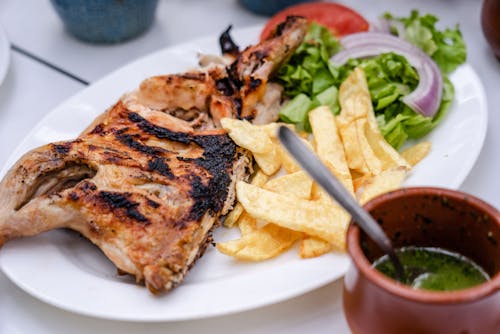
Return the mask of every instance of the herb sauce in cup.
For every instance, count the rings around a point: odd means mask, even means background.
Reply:
[[[432,247],[404,247],[396,250],[397,255],[404,267],[406,276],[403,283],[417,289],[421,289],[437,291],[449,291],[463,289],[478,285],[490,279],[488,275],[479,265],[470,259],[457,253],[440,248]],[[396,279],[396,273],[393,265],[386,254],[373,262],[373,266],[378,270],[387,276]]]

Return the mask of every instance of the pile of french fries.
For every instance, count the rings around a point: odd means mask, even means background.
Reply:
[[[278,142],[277,131],[280,124],[254,125],[246,121],[224,118],[221,123],[236,144],[251,151],[258,167],[250,183],[238,182],[236,186],[238,203],[225,219],[224,225],[229,228],[238,226],[242,235],[239,239],[217,243],[217,250],[240,260],[260,261],[275,257],[291,248],[295,243],[299,242],[299,255],[303,258],[316,257],[331,251],[344,251],[346,230],[351,217],[316,184],[308,176]],[[400,187],[411,168],[429,153],[430,143],[422,142],[400,153],[387,143],[378,129],[364,72],[357,67],[339,88],[340,115],[334,116],[328,107],[319,107],[309,112],[309,120],[313,135],[299,133],[305,143],[314,150],[321,160],[361,204],[380,194]]]

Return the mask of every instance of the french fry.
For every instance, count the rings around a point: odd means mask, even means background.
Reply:
[[[224,129],[228,131],[228,134],[237,145],[247,149],[253,153],[264,154],[269,152],[273,149],[273,145],[271,139],[264,130],[252,124],[245,120],[239,120],[228,118],[221,119],[221,124]]]
[[[388,143],[379,131],[377,123],[373,124],[369,121],[366,131],[366,137],[373,151],[379,160],[382,164],[382,170],[386,170],[395,167],[400,166],[408,168],[411,168],[410,164]]]
[[[222,243],[217,243],[217,249],[221,252],[241,260],[252,261],[261,261],[272,258],[282,253],[291,247],[301,236],[301,234],[291,230],[285,229],[279,226],[272,224],[268,224],[263,227],[243,234],[242,238]]]
[[[301,239],[299,247],[299,256],[302,258],[311,258],[320,256],[329,252],[333,249],[332,244],[324,240],[318,238],[312,237],[306,237]]]
[[[321,160],[328,168],[339,180],[350,193],[354,195],[354,192],[351,175],[347,163],[342,143],[338,134],[336,123],[333,115],[328,107],[319,107],[309,112],[309,118],[313,134],[315,141],[316,151]]]
[[[381,194],[400,188],[406,176],[407,172],[407,167],[401,166],[384,171],[370,179],[367,184],[362,187],[362,191],[359,197],[359,203],[364,204],[371,199]]]
[[[302,171],[297,172],[277,177],[268,181],[263,188],[274,192],[284,194],[288,194],[295,197],[303,199],[309,199],[311,194],[312,185],[313,181],[306,173]]]
[[[248,213],[257,219],[261,219],[295,231],[303,232],[309,235],[318,237],[343,249],[345,245],[345,233],[349,217],[343,210],[339,210],[334,206],[317,201],[312,201],[294,198],[288,195],[279,194],[239,181],[236,186],[238,199]]]
[[[340,116],[337,119],[341,128],[340,132],[346,149],[346,153],[350,168],[365,174],[377,175],[383,170],[399,166],[410,167],[406,160],[384,139],[378,128],[370,97],[365,75],[362,69],[356,68],[342,84],[339,93],[339,99],[342,109]]]
[[[280,159],[282,163],[282,165],[286,172],[290,174],[302,170],[300,166],[296,163],[295,159],[290,155],[282,145],[277,145],[277,147],[279,151]],[[313,150],[313,148],[311,144],[306,139],[302,138],[301,137],[302,142],[306,145],[312,150]]]
[[[269,223],[260,228],[256,218],[251,216],[247,212],[243,212],[238,221],[238,225],[240,229],[242,237],[239,239],[217,244],[217,248],[223,253],[234,257],[241,260],[254,261],[262,261],[277,256],[291,247],[295,241],[302,237],[301,233]],[[309,197],[311,191],[312,181],[304,172],[298,172],[293,174],[281,176],[273,179],[267,182],[264,187],[271,191],[282,193],[294,198]],[[265,176],[260,179],[265,179]]]
[[[345,233],[351,216],[312,180],[278,142],[277,131],[281,124],[253,125],[245,121],[225,120],[222,125],[237,144],[250,150],[260,168],[250,183],[238,182],[236,186],[237,197],[239,202],[223,224],[231,227],[237,223],[241,232],[241,239],[216,244],[219,250],[238,259],[250,261],[259,261],[275,257],[290,248],[296,241],[300,241],[298,254],[302,259],[319,256],[333,250],[345,250]],[[362,204],[381,194],[401,187],[409,169],[426,156],[430,149],[430,143],[426,142],[418,144],[400,153],[387,143],[378,128],[364,72],[357,67],[342,84],[339,91],[341,114],[334,117],[328,107],[319,107],[308,113],[313,135],[301,134],[303,141],[314,150],[325,165]],[[281,169],[289,174],[270,177]],[[286,124],[290,128],[294,129],[293,125]]]
[[[424,158],[429,152],[431,148],[431,143],[427,141],[426,142],[422,142],[408,148],[401,152],[401,156],[412,166],[414,166]]]
[[[367,124],[367,120],[363,118],[358,119],[350,123],[345,123],[341,117],[337,117],[337,123],[344,147],[346,158],[349,168],[362,174],[377,175],[382,169],[382,164],[373,151],[365,135],[365,127]]]
[[[242,236],[244,236],[251,233],[257,229],[257,223],[256,219],[245,212],[243,212],[238,221],[238,227],[240,230]]]
[[[280,158],[278,148],[277,150],[278,144],[276,139],[271,139],[272,147],[270,151],[266,153],[253,153],[254,158],[257,164],[262,170],[266,175],[270,176],[276,173],[280,168],[282,163]]]

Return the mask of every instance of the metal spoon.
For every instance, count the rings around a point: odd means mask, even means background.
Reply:
[[[323,189],[350,214],[354,220],[363,230],[389,257],[395,267],[398,281],[404,282],[405,275],[403,267],[392,246],[391,242],[379,225],[367,211],[363,209],[345,188],[307,146],[302,143],[298,136],[285,126],[280,126],[278,133],[279,139],[286,149],[295,159],[301,166]]]

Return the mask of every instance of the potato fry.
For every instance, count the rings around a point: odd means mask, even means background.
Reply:
[[[412,166],[414,166],[424,158],[429,152],[431,148],[431,143],[427,141],[426,142],[422,142],[408,148],[401,152],[401,156]]]
[[[343,210],[339,210],[334,206],[317,201],[312,201],[294,198],[288,195],[279,194],[239,181],[236,186],[238,199],[248,213],[258,219],[262,219],[292,230],[306,233],[312,236],[315,236],[344,249],[345,245],[345,233],[349,217]]]
[[[369,172],[373,175],[377,175],[383,170],[398,166],[410,167],[406,160],[385,140],[379,130],[371,102],[370,95],[367,84],[365,75],[362,69],[356,68],[346,80],[342,84],[340,89],[339,98],[342,108],[341,115],[337,118],[341,128],[341,135],[346,147],[346,153],[350,168],[365,174]],[[356,130],[351,129],[354,126]],[[360,150],[362,154],[358,154]]]
[[[328,168],[342,183],[349,192],[354,195],[354,192],[351,175],[347,163],[343,145],[338,134],[336,123],[333,115],[328,107],[319,107],[309,112],[309,118],[313,134],[315,141],[316,151],[319,157]]]
[[[276,139],[279,126],[283,125],[287,126],[292,130],[294,130],[294,126],[290,124],[280,123],[279,123],[274,122],[270,123],[262,125],[256,125],[265,132],[266,132],[268,136],[272,139]]]
[[[290,174],[302,170],[302,168],[297,164],[295,160],[286,150],[282,145],[277,145],[281,162],[282,162],[282,165],[286,172]],[[305,139],[301,138],[302,142],[306,145],[312,150],[313,150],[313,148],[311,144]]]
[[[375,176],[366,184],[362,187],[362,191],[359,197],[359,203],[364,204],[371,199],[381,194],[400,188],[406,176],[407,172],[407,167],[397,167],[382,172],[378,175]]]
[[[268,224],[260,229],[255,229],[247,234],[243,234],[242,238],[222,243],[217,243],[217,249],[221,252],[241,260],[252,261],[262,261],[276,256],[282,253],[291,247],[302,235],[300,233],[287,229],[281,227],[274,224]]]
[[[250,216],[247,212],[243,212],[238,222],[242,237],[239,239],[217,244],[217,248],[224,253],[232,256],[241,260],[254,261],[262,261],[277,256],[291,247],[295,241],[299,239],[303,234],[290,230],[271,223],[265,225],[260,228],[256,218]],[[278,177],[268,182],[263,186],[270,190],[290,195],[297,198],[306,196],[309,197],[311,190],[312,182],[303,171],[297,173]],[[254,178],[252,181],[253,184],[257,183]],[[268,179],[265,176],[260,179]]]
[[[260,261],[274,257],[286,251],[299,239],[299,257],[304,258],[316,257],[334,250],[345,250],[345,234],[351,216],[311,179],[279,143],[277,134],[280,123],[253,125],[245,121],[222,120],[222,125],[237,144],[251,151],[259,168],[250,184],[239,181],[236,186],[237,197],[239,202],[227,217],[224,226],[238,225],[242,235],[240,239],[217,244],[217,248],[223,253],[245,261]],[[309,113],[312,135],[300,134],[304,143],[314,150],[327,167],[358,200],[362,204],[379,195],[400,187],[410,169],[428,154],[431,145],[427,142],[420,143],[399,153],[386,141],[379,130],[365,76],[362,68],[356,68],[339,88],[340,115],[334,116],[327,107],[318,107]],[[281,169],[289,174],[270,177]],[[290,128],[295,129],[294,125],[286,124]]]
[[[300,171],[292,174],[283,175],[270,180],[265,184],[263,188],[277,193],[285,194],[289,194],[298,198],[306,199],[310,198],[313,181],[304,171]]]
[[[266,153],[258,153],[252,152],[255,160],[258,165],[266,175],[271,176],[279,170],[281,166],[281,160],[279,154],[279,152],[277,148],[279,144],[278,144],[276,138],[270,141],[272,146],[270,151]]]
[[[264,130],[252,124],[245,120],[239,120],[228,118],[222,118],[221,123],[222,127],[228,131],[228,134],[237,145],[247,149],[253,153],[264,154],[272,151],[273,145],[270,138]]]
[[[367,120],[362,118],[349,123],[343,123],[342,118],[338,117],[337,120],[339,131],[344,147],[346,158],[349,168],[363,174],[377,175],[382,169],[382,164],[373,151],[365,135],[365,128],[367,124]]]
[[[242,236],[246,235],[253,232],[253,231],[257,229],[257,221],[254,217],[250,216],[247,212],[243,212],[243,213],[238,221],[238,227],[240,230]]]
[[[402,166],[409,168],[411,167],[409,163],[402,157],[396,149],[395,149],[388,143],[380,132],[375,116],[373,109],[371,108],[370,110],[367,115],[368,123],[365,133],[368,141],[371,147],[375,154],[382,163],[382,169],[385,170],[393,167]],[[366,86],[366,91],[365,93],[369,95],[368,87]],[[361,71],[361,72],[364,77],[364,72]],[[371,101],[369,106],[371,107]]]
[[[355,193],[358,193],[358,190],[364,186],[373,176],[366,174],[365,175],[361,175],[357,177],[354,177],[353,175],[353,182]]]
[[[299,256],[302,258],[310,258],[317,257],[330,252],[333,248],[331,244],[324,240],[313,237],[306,237],[301,239],[299,247]]]
[[[224,226],[229,228],[233,226],[238,220],[240,216],[244,211],[242,205],[238,202],[226,217],[223,223]],[[252,177],[251,184],[261,187],[268,181],[268,176],[263,173],[260,169],[257,169]]]

